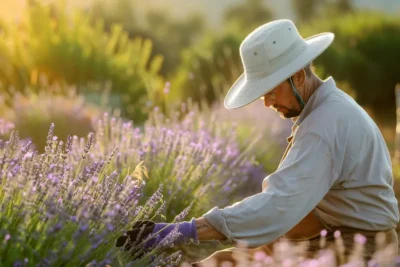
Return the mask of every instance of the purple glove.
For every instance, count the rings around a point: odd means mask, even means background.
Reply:
[[[154,228],[151,234],[154,237],[147,241],[146,242],[145,247],[149,248],[154,246],[160,245],[166,247],[171,247],[178,244],[187,244],[191,242],[198,243],[198,239],[196,227],[195,218],[193,218],[190,222],[188,221],[177,223],[157,223]]]

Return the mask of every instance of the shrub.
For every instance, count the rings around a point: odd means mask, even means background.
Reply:
[[[38,266],[101,266],[108,264],[115,266],[127,265],[132,259],[130,253],[119,250],[115,246],[116,239],[137,221],[146,218],[154,219],[162,207],[161,187],[142,207],[138,203],[144,186],[143,175],[146,171],[140,163],[131,172],[123,176],[115,170],[110,172],[106,170],[106,162],[110,160],[105,158],[94,161],[86,162],[92,150],[92,135],[87,140],[84,152],[80,156],[81,160],[76,162],[67,160],[72,152],[76,150],[70,136],[65,144],[53,135],[54,125],[52,125],[47,136],[47,145],[44,153],[30,150],[30,143],[21,143],[17,132],[13,132],[8,142],[0,141],[0,240],[0,260],[3,266],[33,265]],[[145,254],[139,261],[131,262],[129,266],[147,266],[152,262],[179,261],[179,252],[168,256],[161,254],[165,247],[159,246],[151,253]],[[151,259],[152,254],[158,257]]]
[[[277,113],[270,109],[265,107],[262,101],[257,101],[249,105],[237,110],[227,110],[223,105],[223,100],[215,102],[212,108],[207,111],[211,115],[215,116],[217,121],[227,123],[231,123],[236,125],[238,140],[241,151],[246,151],[249,140],[254,140],[255,144],[252,149],[247,153],[254,156],[258,166],[253,167],[255,172],[251,175],[251,179],[246,183],[248,188],[248,195],[260,192],[262,180],[269,174],[275,171],[288,144],[286,139],[291,133],[291,126],[294,124],[289,120],[282,120]]]
[[[160,55],[152,56],[152,42],[139,37],[129,38],[127,32],[118,24],[113,24],[109,34],[104,30],[104,23],[100,20],[93,20],[92,16],[81,11],[74,10],[73,16],[68,16],[62,0],[50,5],[41,4],[37,1],[31,1],[20,24],[16,25],[3,25],[0,37],[0,58],[4,68],[0,68],[0,81],[7,90],[10,85],[21,91],[28,85],[35,85],[39,74],[45,74],[51,82],[63,82],[80,85],[90,82],[100,82],[111,81],[113,90],[119,97],[123,116],[134,117],[136,121],[143,121],[146,117],[146,103],[149,99],[153,101],[163,88],[164,82],[163,78],[158,74],[162,64],[163,59]]]
[[[16,134],[11,135],[10,141],[3,144],[1,172],[3,180],[1,202],[3,212],[1,227],[5,241],[1,255],[9,255],[5,260],[10,263],[27,258],[29,262],[58,265],[67,262],[73,266],[81,262],[105,263],[127,261],[129,256],[112,248],[116,237],[126,230],[137,220],[146,219],[174,221],[180,211],[190,206],[190,216],[196,215],[217,204],[223,206],[232,202],[240,188],[246,181],[253,167],[251,158],[239,149],[234,129],[230,124],[219,124],[216,120],[206,121],[189,102],[168,119],[156,109],[152,112],[151,117],[144,126],[134,128],[132,122],[117,118],[110,118],[107,113],[97,122],[94,134],[89,134],[88,138],[68,136],[66,146],[53,135],[54,126],[49,130],[44,153],[28,151],[30,144],[21,147]],[[153,260],[161,262],[172,255],[162,254],[162,248],[156,251],[157,259],[145,257],[136,263],[143,266]],[[173,254],[177,262],[181,254]],[[16,243],[19,249],[11,249]],[[151,197],[157,189],[156,198]],[[143,161],[147,168],[141,168]],[[163,183],[163,191],[158,187]],[[215,189],[221,193],[215,195]]]
[[[169,117],[162,114],[157,108],[151,113],[148,121],[142,126],[134,126],[132,121],[125,121],[120,118],[112,118],[107,114],[96,124],[93,142],[94,151],[87,157],[91,160],[96,161],[111,154],[115,155],[107,168],[116,170],[124,175],[128,174],[131,167],[143,161],[148,170],[151,179],[146,181],[145,196],[148,197],[157,188],[160,183],[164,184],[164,195],[166,206],[164,214],[168,222],[172,220],[178,212],[193,203],[190,216],[197,216],[215,205],[223,206],[233,202],[249,177],[254,167],[253,158],[245,151],[240,151],[236,138],[235,129],[229,124],[223,125],[215,120],[207,120],[193,108],[186,104]],[[71,155],[71,161],[80,161],[80,156],[85,150],[84,142],[77,137],[72,141],[75,148]]]
[[[239,46],[242,40],[240,36],[229,33],[222,36],[216,36],[211,34],[207,35],[199,45],[185,49],[182,53],[182,62],[171,80],[171,100],[183,102],[190,97],[196,102],[205,101],[208,103],[212,103],[228,90],[235,80],[242,74],[243,70],[239,54]]]

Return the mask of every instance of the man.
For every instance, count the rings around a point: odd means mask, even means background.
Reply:
[[[266,252],[269,245],[283,236],[294,240],[310,240],[309,252],[319,249],[315,240],[319,240],[320,231],[326,228],[328,241],[333,239],[333,232],[340,230],[349,255],[355,233],[360,233],[367,237],[365,257],[370,258],[374,250],[375,235],[379,232],[384,232],[388,241],[397,244],[397,236],[394,229],[399,220],[397,201],[393,189],[391,161],[385,142],[377,126],[364,110],[349,96],[337,88],[332,76],[323,81],[312,71],[311,62],[331,44],[334,38],[333,33],[324,33],[304,39],[300,36],[294,24],[289,20],[279,20],[268,23],[257,28],[245,38],[240,47],[240,52],[245,71],[230,89],[225,99],[225,107],[229,109],[239,108],[259,99],[263,99],[265,106],[277,110],[282,118],[291,118],[294,123],[291,135],[288,139],[289,145],[276,171],[264,179],[261,193],[249,197],[231,206],[223,208],[215,207],[201,217],[179,225],[180,241],[185,242],[191,240],[223,240],[234,243],[245,243],[249,249],[264,246]],[[157,224],[151,227],[151,232],[165,236],[177,225]],[[215,253],[211,258],[235,262],[228,254],[234,250]]]

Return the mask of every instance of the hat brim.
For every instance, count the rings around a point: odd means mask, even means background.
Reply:
[[[267,77],[255,80],[247,80],[244,73],[237,79],[228,92],[225,98],[224,103],[225,108],[230,109],[236,109],[242,107],[251,103],[258,99],[272,90],[281,83],[290,77],[295,73],[304,67],[317,57],[330,46],[334,38],[334,33],[320,33],[322,34],[315,35],[308,38],[304,39],[307,44],[307,48],[289,64],[268,76]]]

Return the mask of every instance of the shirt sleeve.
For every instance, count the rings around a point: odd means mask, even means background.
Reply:
[[[220,232],[226,236],[228,242],[242,242],[252,248],[267,244],[272,242],[286,233],[302,220],[320,201],[326,194],[334,182],[333,171],[333,158],[328,144],[318,135],[314,133],[307,133],[302,138],[295,140],[286,157],[275,172],[265,178],[263,184],[264,190],[260,193],[249,197],[228,207],[222,209],[215,207],[202,216]]]

